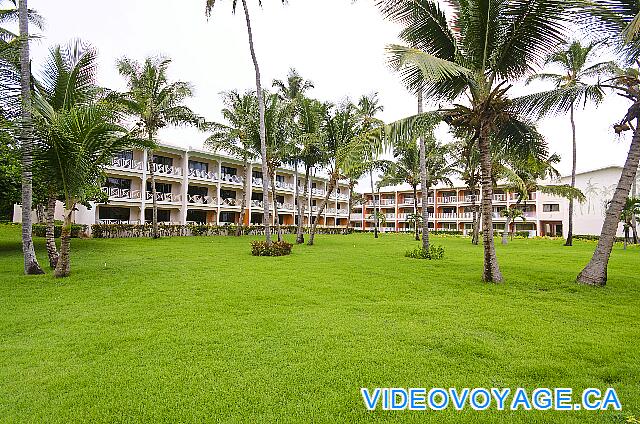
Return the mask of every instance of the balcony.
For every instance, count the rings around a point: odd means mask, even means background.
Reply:
[[[332,208],[326,208],[326,213],[329,214],[336,214],[337,210],[338,209]]]
[[[209,181],[216,181],[218,180],[218,176],[216,173],[212,172],[207,172],[200,170],[193,169],[189,169],[188,175],[190,178],[194,178],[203,179]]]
[[[352,214],[351,216],[351,220],[360,221],[363,219],[363,214]]]
[[[494,194],[493,197],[493,201],[498,202],[506,202],[507,200],[507,195],[505,194]]]
[[[292,183],[289,183],[278,181],[276,179],[275,184],[276,189],[284,190],[289,191],[294,191],[295,187],[296,186]]]
[[[280,210],[291,211],[295,210],[295,206],[291,203],[285,203],[277,202],[278,209]]]
[[[252,180],[252,185],[255,187],[263,187],[263,180],[264,179],[260,178],[253,177]]]
[[[220,204],[221,207],[234,207],[238,206],[237,201],[235,198],[223,198],[225,199],[221,199]]]
[[[472,220],[473,218],[473,213],[469,212],[464,212],[466,213],[462,213],[458,214],[458,219],[465,220]]]
[[[456,213],[438,213],[440,214],[436,214],[436,219],[441,220],[448,220],[452,219],[454,220],[458,219],[458,214]]]
[[[210,196],[195,195],[191,195],[187,194],[187,200],[188,204],[207,205],[216,205],[217,201],[218,200]]]
[[[156,201],[161,202],[178,203],[182,203],[182,194],[166,193],[156,192]],[[146,194],[146,200],[152,200],[153,198],[152,192],[147,191]]]
[[[347,201],[349,200],[349,196],[350,195],[341,193],[337,195],[337,199],[340,200]]]
[[[101,190],[104,193],[109,196],[110,199],[123,200],[141,200],[141,190],[122,189],[113,187],[102,187]]]
[[[250,204],[251,206],[251,208],[263,208],[264,206],[264,205],[263,201],[259,200],[251,200]]]
[[[438,199],[438,203],[445,204],[453,204],[458,202],[458,200],[457,196],[446,196],[444,197],[439,197]]]
[[[385,219],[388,220],[395,220],[396,218],[396,214],[390,213],[388,214],[384,214]]]
[[[139,225],[141,221],[137,220],[128,220],[108,219],[101,219],[97,221],[97,223],[103,225],[118,224],[122,224]]]
[[[244,180],[244,178],[236,175],[232,175],[223,173],[220,177],[220,181],[223,182],[234,184],[243,184]]]
[[[175,177],[180,177],[184,174],[182,168],[168,165],[160,164],[153,163],[152,166],[154,174]],[[149,168],[149,166],[146,167]]]
[[[479,195],[466,195],[464,196],[460,196],[460,202],[471,203],[476,202],[476,203],[480,202],[481,199]]]
[[[415,199],[413,198],[405,198],[399,203],[402,205],[413,205]]]
[[[343,216],[348,216],[348,214],[349,214],[347,209],[338,209],[337,212],[338,215]]]
[[[317,188],[312,188],[312,190],[311,191],[313,196],[317,196],[324,197],[326,194],[326,190]]]
[[[527,219],[533,219],[537,218],[537,213],[535,212],[523,212],[523,217]]]
[[[136,171],[143,171],[143,163],[134,159],[114,158],[111,163],[110,167],[119,169],[123,170]]]

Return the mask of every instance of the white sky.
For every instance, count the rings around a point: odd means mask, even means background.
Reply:
[[[99,51],[99,83],[109,88],[122,90],[126,87],[115,69],[116,59],[125,56],[140,60],[149,55],[165,55],[173,59],[170,71],[171,79],[191,82],[195,88],[195,96],[188,104],[198,113],[210,120],[220,120],[221,102],[219,92],[232,89],[244,90],[254,88],[255,77],[248,49],[245,23],[240,4],[237,15],[231,15],[231,0],[218,0],[211,19],[207,22],[204,13],[204,0],[112,0],[107,2],[94,0],[30,0],[30,7],[39,11],[46,18],[46,27],[39,40],[32,43],[32,55],[36,74],[51,45],[68,43],[72,39],[79,38],[94,45]],[[384,48],[387,44],[397,42],[398,27],[384,20],[371,0],[292,0],[284,7],[276,0],[263,0],[263,9],[257,8],[257,0],[249,0],[256,50],[261,68],[263,85],[269,87],[273,78],[284,79],[289,69],[294,66],[304,77],[313,81],[317,87],[309,94],[319,99],[337,102],[346,97],[356,100],[360,95],[378,91],[385,110],[380,117],[388,122],[416,113],[416,100],[403,88],[398,78],[386,65]],[[591,108],[578,112],[578,169],[584,171],[609,165],[623,165],[630,141],[615,138],[611,125],[622,117],[628,106],[625,100],[612,94],[598,109]],[[559,168],[563,175],[571,171],[571,134],[567,118],[547,118],[539,125],[552,151],[560,154],[563,160]],[[163,142],[188,147],[200,148],[207,135],[188,129],[167,129],[160,134]],[[519,88],[514,94],[525,93]],[[530,88],[543,89],[544,85]]]

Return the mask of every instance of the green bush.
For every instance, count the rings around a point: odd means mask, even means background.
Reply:
[[[429,251],[426,251],[423,247],[419,247],[408,251],[405,253],[405,257],[416,259],[439,260],[444,258],[445,251],[444,247],[439,245],[435,245],[431,244],[429,247]]]
[[[79,238],[82,234],[86,232],[87,227],[83,225],[72,224],[71,231],[71,238]],[[45,237],[46,233],[46,224],[33,224],[32,229],[34,236],[39,237]],[[54,227],[54,234],[55,238],[60,238],[62,231],[62,225],[58,224],[59,220]]]
[[[293,245],[284,241],[273,242],[270,246],[264,241],[254,241],[251,243],[252,247],[252,256],[271,256],[273,257],[290,255],[292,250]]]
[[[530,234],[528,231],[516,231],[514,234],[515,237],[518,238],[529,238]]]

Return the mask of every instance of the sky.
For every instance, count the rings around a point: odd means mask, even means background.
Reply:
[[[32,43],[32,54],[36,76],[51,46],[80,39],[93,45],[99,52],[98,82],[103,86],[120,91],[127,87],[115,68],[116,60],[124,56],[141,61],[149,55],[162,55],[173,59],[168,76],[173,80],[187,81],[193,84],[196,95],[186,103],[209,121],[221,121],[221,92],[234,89],[242,91],[255,88],[255,76],[248,48],[246,27],[240,3],[237,15],[232,13],[230,0],[218,0],[209,21],[204,14],[204,0],[112,0],[108,2],[93,0],[31,0],[29,5],[45,17],[45,29],[39,32],[40,38]],[[397,42],[398,26],[383,19],[372,0],[291,0],[284,6],[277,0],[263,0],[263,7],[259,9],[257,0],[248,0],[252,21],[256,52],[261,69],[263,86],[270,87],[273,79],[284,79],[292,66],[305,78],[314,82],[315,88],[308,95],[323,100],[337,102],[349,98],[355,101],[362,95],[377,92],[384,108],[379,118],[389,122],[417,113],[416,99],[409,94],[386,62],[385,45]],[[628,106],[626,100],[611,94],[602,105],[578,111],[576,119],[578,134],[578,172],[624,163],[630,140],[615,136],[611,126],[624,115]],[[562,161],[558,168],[564,176],[571,172],[571,131],[567,116],[542,119],[539,126],[552,151],[561,155]],[[162,142],[183,147],[201,148],[207,134],[186,128],[168,128],[159,133]],[[513,95],[551,88],[540,83],[525,88],[516,86]],[[446,130],[438,133],[447,142]],[[369,184],[359,184],[364,189]]]

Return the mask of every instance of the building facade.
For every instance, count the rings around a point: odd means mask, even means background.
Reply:
[[[263,177],[260,164],[251,163],[244,176],[243,162],[230,157],[204,151],[185,149],[163,145],[154,151],[153,168],[156,181],[156,198],[159,222],[183,225],[193,223],[213,225],[235,224],[239,221],[245,178],[250,178],[244,225],[261,224],[263,220]],[[152,202],[151,183],[146,150],[130,150],[121,152],[105,170],[106,179],[101,190],[109,198],[106,203],[92,203],[90,210],[80,205],[74,213],[74,222],[87,225],[98,223],[120,223],[143,224],[152,220]],[[295,188],[297,183],[301,194],[304,189],[304,175],[296,177],[294,169],[278,168],[275,174],[276,199],[278,207],[279,222],[283,225],[295,225],[297,221],[297,209],[295,197]],[[347,227],[349,188],[347,184],[339,184],[331,194],[319,225],[326,227]],[[316,214],[322,201],[325,197],[328,183],[327,179],[319,176],[311,176],[308,182],[309,203],[305,209],[304,223],[308,224]],[[56,219],[62,219],[61,203],[57,208]],[[20,220],[20,207],[16,206],[14,218]],[[275,219],[271,204],[271,217]]]

